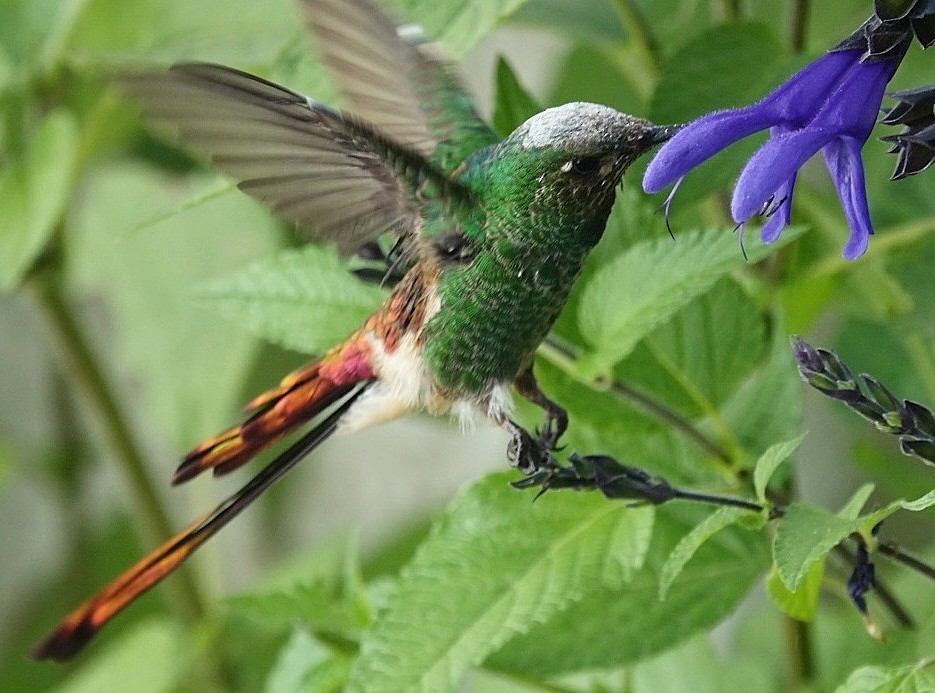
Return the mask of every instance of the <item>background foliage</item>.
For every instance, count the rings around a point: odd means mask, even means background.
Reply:
[[[221,497],[209,484],[164,492],[176,455],[236,418],[238,404],[344,334],[379,302],[382,292],[351,277],[328,250],[296,247],[287,229],[226,182],[150,132],[109,82],[118,70],[188,59],[217,61],[256,72],[329,102],[334,93],[315,64],[292,2],[145,0],[0,0],[0,523],[0,679],[12,690],[408,690],[724,690],[737,685],[746,690],[931,690],[935,635],[935,588],[920,576],[875,557],[879,578],[916,623],[903,628],[873,595],[869,610],[887,642],[871,640],[845,591],[849,566],[830,549],[878,508],[899,508],[881,531],[917,555],[935,561],[930,500],[890,507],[892,500],[923,498],[933,485],[932,469],[899,454],[895,442],[801,384],[790,355],[790,332],[834,348],[855,369],[872,373],[900,396],[935,404],[935,288],[928,265],[935,252],[932,173],[891,184],[885,145],[871,139],[864,153],[876,235],[860,262],[839,259],[846,224],[827,177],[818,165],[799,176],[793,219],[799,230],[766,249],[747,234],[745,262],[727,217],[725,192],[756,142],[744,142],[689,177],[673,207],[671,240],[652,200],[639,193],[640,165],[631,170],[607,230],[537,366],[541,384],[571,412],[568,451],[608,454],[692,488],[763,499],[767,480],[773,495],[797,502],[783,520],[683,504],[635,508],[593,494],[553,491],[538,500],[507,485],[517,474],[505,471],[504,441],[442,436],[435,423],[412,435],[330,444],[342,481],[326,487],[316,471],[300,472],[240,521],[249,531],[228,530],[185,571],[123,614],[73,665],[34,664],[23,654],[59,617],[171,530]],[[827,3],[712,0],[406,0],[401,6],[456,58],[505,50],[509,57],[474,80],[497,128],[506,133],[539,107],[574,100],[598,101],[661,123],[686,121],[711,109],[748,104],[859,25],[872,9],[866,0]],[[369,485],[406,509],[381,532],[367,534],[358,490]],[[891,87],[919,86],[932,73],[929,58],[914,47]],[[546,47],[533,90],[520,68],[531,36]],[[435,484],[457,463],[469,481],[459,492]],[[294,517],[322,531],[296,532]],[[430,459],[420,467],[407,461],[418,452]]]

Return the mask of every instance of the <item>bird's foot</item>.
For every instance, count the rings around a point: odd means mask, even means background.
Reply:
[[[527,431],[514,423],[511,427],[512,436],[507,448],[507,457],[510,464],[524,474],[531,475],[542,469],[556,467],[557,463],[551,454],[555,441],[539,432],[535,438]]]

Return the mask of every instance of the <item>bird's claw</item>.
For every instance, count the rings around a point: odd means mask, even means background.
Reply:
[[[539,470],[557,465],[551,454],[552,448],[543,443],[541,434],[534,438],[524,429],[518,426],[513,430],[512,437],[507,448],[507,457],[510,464],[521,472],[527,475],[535,475]]]

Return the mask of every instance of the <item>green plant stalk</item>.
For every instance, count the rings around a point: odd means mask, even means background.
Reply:
[[[648,70],[654,75],[659,73],[661,62],[659,45],[641,9],[634,0],[613,0],[612,4],[621,22],[627,29],[630,37],[634,42],[637,52]]]
[[[814,666],[811,653],[812,649],[810,625],[784,614],[784,630],[788,654],[787,658],[788,674],[788,690],[803,690],[812,678],[814,674]]]
[[[136,515],[147,541],[153,544],[160,543],[174,533],[166,510],[148,475],[143,457],[113,392],[108,385],[104,373],[83,336],[79,325],[64,300],[51,268],[36,270],[28,279],[26,284],[44,321],[64,376],[73,383],[98,425],[105,443],[112,451],[130,490]],[[178,572],[178,578],[170,586],[172,607],[184,622],[193,623],[205,613],[204,600],[190,571],[184,568]]]

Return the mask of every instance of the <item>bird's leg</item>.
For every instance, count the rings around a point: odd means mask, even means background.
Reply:
[[[501,423],[512,435],[507,452],[510,463],[520,471],[528,475],[545,468],[552,468],[557,464],[551,453],[557,449],[557,442],[567,428],[568,418],[566,411],[556,403],[548,399],[539,388],[530,367],[519,376],[515,382],[516,388],[520,395],[545,410],[545,419],[542,429],[536,432],[535,437],[513,420],[507,419]]]
[[[557,442],[566,430],[568,425],[568,416],[566,410],[553,401],[547,398],[538,385],[531,366],[516,379],[515,384],[518,393],[528,401],[542,408],[545,412],[545,419],[542,429],[537,432],[536,442],[547,453],[557,450]]]

